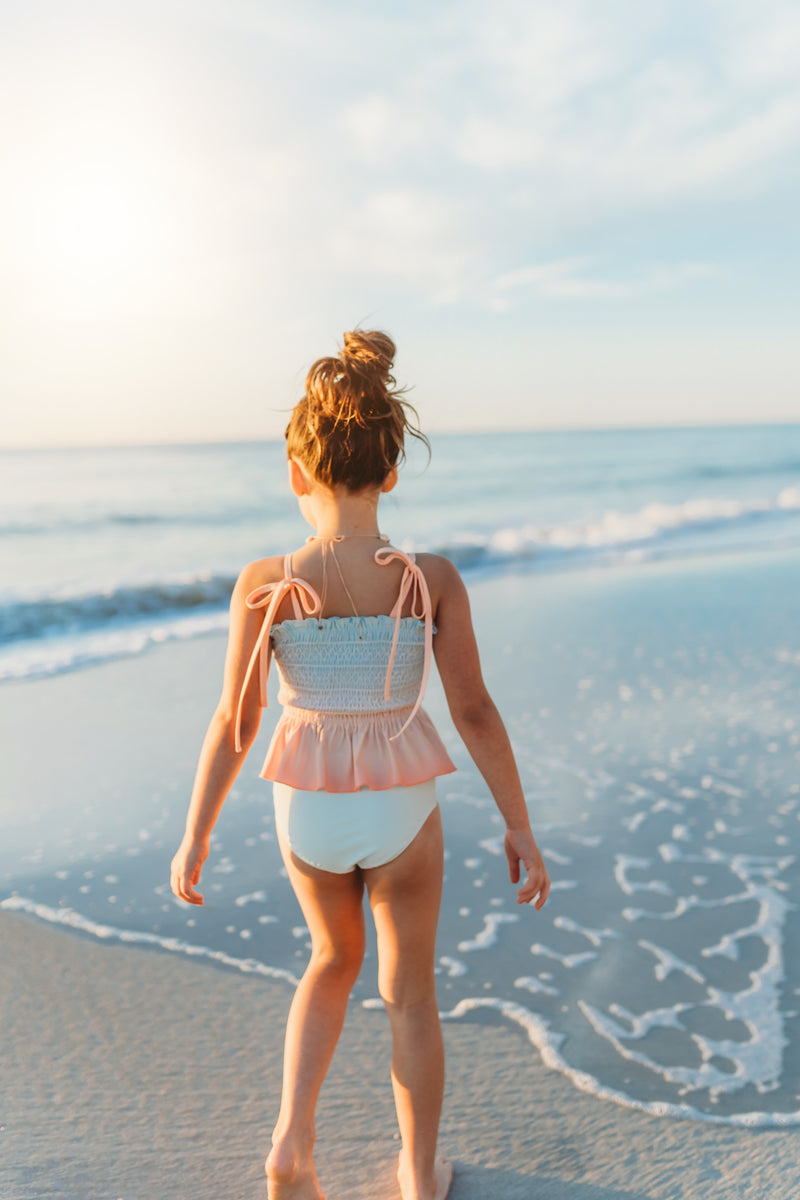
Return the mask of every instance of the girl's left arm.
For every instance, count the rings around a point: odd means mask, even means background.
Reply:
[[[222,693],[202,745],[186,822],[185,834],[171,864],[171,887],[176,896],[193,904],[203,904],[203,895],[196,890],[203,864],[209,854],[210,836],[225,799],[257,734],[261,713],[259,704],[257,671],[253,672],[243,703],[241,730],[242,753],[236,753],[234,742],[236,713],[247,667],[264,619],[264,609],[253,611],[247,608],[244,598],[256,587],[265,582],[264,561],[251,564],[242,571],[232,594],[230,610],[230,627]]]
[[[483,680],[466,588],[455,566],[447,559],[431,555],[424,558],[432,577],[431,593],[438,630],[434,646],[437,665],[454,724],[490,790],[506,826],[504,843],[511,883],[520,883],[523,867],[526,876],[516,896],[519,904],[534,902],[538,910],[546,903],[550,888],[549,874],[531,829],[527,805],[508,732]]]

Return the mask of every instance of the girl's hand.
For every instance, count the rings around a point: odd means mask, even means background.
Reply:
[[[540,910],[547,900],[550,890],[550,879],[539,849],[530,830],[515,830],[507,829],[505,835],[504,846],[509,868],[510,881],[514,884],[519,883],[521,876],[521,862],[527,877],[517,894],[517,901],[520,905],[530,903],[536,896],[535,909]]]
[[[203,895],[195,890],[200,878],[202,867],[209,853],[209,843],[193,841],[186,834],[171,864],[171,889],[177,897],[192,904],[203,905]]]

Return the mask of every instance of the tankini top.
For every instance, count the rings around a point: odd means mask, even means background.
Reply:
[[[434,629],[431,602],[426,580],[413,556],[386,545],[376,552],[375,561],[382,566],[399,559],[405,566],[397,599],[390,615],[320,617],[322,602],[312,586],[291,572],[291,555],[284,559],[284,579],[255,589],[245,600],[250,609],[266,608],[264,621],[249,663],[239,701],[235,731],[236,751],[241,751],[240,725],[245,690],[258,663],[260,704],[267,707],[267,681],[271,657],[275,657],[280,680],[279,702],[284,706],[261,771],[261,777],[304,790],[348,792],[364,788],[378,790],[421,783],[456,770],[431,720],[420,706],[431,668]],[[273,616],[285,596],[290,595],[295,617],[273,625]],[[411,615],[402,617],[403,606],[410,596]]]

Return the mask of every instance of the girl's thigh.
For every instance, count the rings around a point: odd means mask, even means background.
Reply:
[[[314,951],[334,957],[351,957],[359,959],[363,956],[365,938],[363,902],[364,883],[361,872],[357,869],[345,874],[331,873],[307,864],[297,857],[279,833],[278,840],[290,881],[308,926]]]
[[[410,845],[399,855],[388,863],[363,871],[377,933],[381,995],[387,1002],[405,1004],[426,998],[433,987],[436,936],[443,882],[443,841],[441,815],[437,805]]]

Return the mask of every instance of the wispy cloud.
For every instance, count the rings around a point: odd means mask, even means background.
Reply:
[[[714,263],[700,261],[654,266],[638,275],[617,278],[591,273],[594,260],[583,258],[567,258],[532,265],[499,275],[491,284],[487,300],[488,306],[496,311],[505,311],[513,307],[515,293],[532,291],[545,298],[564,301],[585,300],[622,300],[634,297],[668,292],[699,281],[713,279],[720,275],[719,269]]]
[[[786,87],[797,89],[800,63],[800,11],[794,0],[765,0],[757,5],[748,0],[712,0],[711,7],[717,18],[717,32],[728,77],[735,84],[772,89]]]
[[[453,303],[460,299],[471,259],[468,239],[464,237],[462,211],[457,201],[422,189],[408,186],[378,190],[368,194],[347,213],[330,239],[329,247],[334,265],[351,280],[369,276],[374,280],[387,278],[425,296],[428,302],[436,306]]]
[[[499,262],[540,255],[550,241],[565,246],[577,235],[582,249],[611,225],[657,212],[660,231],[693,222],[687,248],[692,256],[703,221],[715,230],[714,205],[724,204],[726,213],[773,194],[788,178],[800,142],[800,17],[779,0],[765,0],[756,13],[746,4],[703,0],[690,12],[668,0],[600,6],[590,0],[498,0],[494,6],[434,4],[409,69],[370,77],[370,89],[344,95],[337,120],[346,167],[372,191],[377,173],[385,187],[413,185],[455,215],[447,230],[451,252],[460,236],[463,256],[471,262],[473,288]],[[631,285],[611,279],[583,293],[603,298]],[[774,70],[759,66],[761,53]],[[471,294],[467,281],[458,291]]]
[[[625,207],[697,196],[698,189],[724,188],[729,195],[740,181],[752,190],[751,169],[760,166],[762,187],[783,170],[785,152],[800,145],[800,18],[784,5],[767,3],[748,21],[720,4],[699,5],[693,38],[687,38],[685,13],[664,1],[646,6],[618,5],[612,14],[606,6],[576,2],[557,8],[549,3],[503,6],[510,21],[484,15],[474,22],[464,51],[480,93],[467,98],[463,116],[450,131],[455,156],[474,167],[524,181],[545,208],[547,189],[559,204],[566,189],[580,188],[586,210],[605,197]]]

